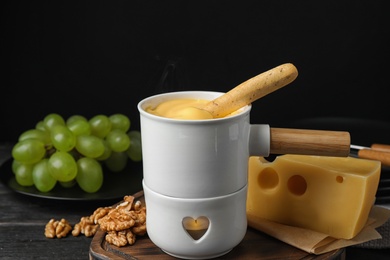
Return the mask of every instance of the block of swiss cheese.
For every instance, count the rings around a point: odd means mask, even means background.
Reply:
[[[257,218],[261,218],[288,225],[305,228],[327,234],[336,238],[350,239],[359,233],[366,223],[370,210],[374,203],[379,181],[382,164],[378,161],[349,157],[334,157],[285,154],[277,157],[272,163],[261,157],[249,157],[248,182],[247,215],[249,224]]]

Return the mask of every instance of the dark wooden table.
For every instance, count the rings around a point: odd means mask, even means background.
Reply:
[[[91,202],[65,201],[58,201],[32,197],[17,193],[0,182],[0,260],[12,259],[89,259],[92,237],[86,237],[82,235],[78,237],[69,236],[61,239],[49,239],[44,236],[44,228],[46,224],[51,218],[58,219],[64,218],[73,224],[78,222],[82,216],[88,216],[97,208],[101,206],[108,206],[117,203],[118,201]],[[346,248],[346,259],[389,259],[390,254],[390,250],[381,250],[354,248]],[[0,144],[0,164],[4,162],[10,156],[9,151],[9,147],[5,144]],[[287,248],[290,246],[281,242],[281,248]],[[251,231],[249,235],[254,235]],[[276,259],[274,258],[265,258],[268,259]]]

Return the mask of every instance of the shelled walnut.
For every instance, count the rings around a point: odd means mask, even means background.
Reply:
[[[105,235],[105,240],[109,243],[114,245],[120,247],[127,245],[127,244],[132,245],[134,244],[136,239],[136,235],[132,233],[130,229],[125,229],[127,230],[117,231],[111,231],[107,232],[106,237]]]
[[[102,230],[107,232],[112,231],[121,231],[129,228],[135,225],[135,217],[133,217],[134,213],[132,213],[132,209],[133,205],[134,197],[130,196],[125,196],[124,201],[102,218],[98,220],[99,225]]]
[[[139,201],[134,202],[134,197],[130,196],[125,196],[124,201],[111,211],[105,216],[98,221],[101,230],[107,232],[106,237],[105,236],[106,241],[117,246],[123,246],[127,244],[131,245],[135,243],[136,237],[138,235],[145,235],[146,231],[146,207],[142,206],[141,202]]]
[[[72,234],[73,236],[77,236],[81,234],[83,234],[88,237],[95,235],[98,229],[99,225],[98,223],[99,219],[103,217],[108,214],[112,207],[100,207],[93,212],[93,214],[87,217],[87,216],[81,218],[79,223],[75,224],[73,231],[72,229]]]
[[[124,196],[123,201],[115,207],[100,207],[95,210],[92,215],[81,217],[80,221],[74,225],[73,231],[69,223],[64,219],[57,221],[52,219],[46,224],[45,231],[45,236],[49,238],[57,237],[58,238],[65,237],[71,230],[72,236],[79,236],[81,233],[88,237],[95,235],[95,234],[99,228],[106,233],[105,240],[109,243],[119,247],[127,245],[133,245],[136,240],[136,236],[142,236],[146,234],[146,207],[142,205],[141,201],[134,201],[134,196]]]
[[[53,219],[52,219],[46,224],[45,228],[45,232],[44,233],[47,238],[59,238],[66,237],[68,234],[72,229],[71,225],[69,224],[67,220],[63,219],[60,220],[60,221]]]
[[[73,227],[72,234],[73,236],[77,236],[81,234],[83,234],[87,237],[93,236],[97,231],[98,227],[98,224],[94,224],[93,221],[91,221],[90,217],[82,217],[79,223],[75,224],[74,229]]]

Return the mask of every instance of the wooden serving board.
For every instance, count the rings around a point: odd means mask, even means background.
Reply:
[[[329,259],[345,259],[345,249],[340,249],[319,255],[310,254],[306,252],[294,247],[250,227],[248,227],[247,232],[242,242],[231,251],[224,255],[213,259],[292,259],[314,259],[318,260]],[[140,260],[146,259],[171,260],[178,259],[165,253],[150,240],[147,235],[143,236],[138,236],[135,244],[122,247],[118,247],[110,244],[105,241],[105,237],[106,233],[102,230],[98,230],[91,243],[90,250],[90,259],[99,260],[139,259]],[[136,199],[144,203],[143,190],[133,195]]]

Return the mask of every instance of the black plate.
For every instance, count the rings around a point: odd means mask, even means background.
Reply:
[[[65,188],[58,184],[49,192],[39,192],[34,186],[28,187],[23,187],[17,183],[11,169],[12,165],[12,159],[9,159],[0,166],[0,180],[8,187],[18,193],[29,196],[47,199],[56,200],[79,201],[90,201],[113,200],[121,200],[126,195],[133,194],[142,189],[142,180],[143,176],[142,167],[142,162],[132,162],[130,159],[125,169],[120,172],[110,172],[104,168],[104,180],[101,189],[95,193],[88,193],[83,191],[76,185],[70,188]]]

